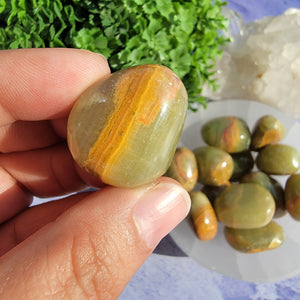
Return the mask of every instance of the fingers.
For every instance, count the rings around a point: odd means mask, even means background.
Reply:
[[[0,117],[0,126],[7,125],[17,120],[37,121],[40,120],[61,118],[67,116],[74,102],[82,92],[87,87],[100,78],[107,75],[110,71],[106,61],[102,56],[84,50],[66,49],[61,48],[59,49],[36,49],[6,50],[0,51]]]
[[[0,154],[0,165],[18,182],[33,194],[40,197],[50,197],[64,195],[87,187],[86,182],[93,183],[86,174],[77,168],[65,143],[63,143],[58,145],[48,148],[29,151],[4,154]],[[5,193],[0,194],[0,199],[5,197]]]
[[[68,197],[58,200],[48,202],[38,205],[30,207],[26,210],[0,226],[0,257],[21,242],[27,238],[35,232],[47,224],[53,221],[62,213],[82,199],[90,193],[84,192],[86,193],[81,193],[72,195]]]
[[[25,151],[37,148],[46,147],[55,143],[66,135],[66,122],[68,114],[72,106],[81,93],[95,81],[102,77],[107,76],[110,72],[107,62],[102,56],[85,50],[65,49],[24,49],[18,50],[0,51],[0,152],[6,152]],[[50,119],[52,121],[40,121]]]
[[[165,178],[149,185],[130,190],[107,187],[84,198],[59,216],[56,220],[46,225],[3,256],[0,260],[0,268],[2,272],[0,276],[1,291],[3,299],[33,298],[42,298],[46,295],[51,297],[77,299],[85,298],[116,299],[120,294],[132,276],[146,259],[160,240],[164,236],[186,216],[190,205],[188,194],[178,185]],[[26,290],[23,286],[20,282],[26,282]]]
[[[0,166],[0,224],[6,220],[12,217],[19,212],[30,205],[32,201],[32,195],[22,188],[15,179],[4,170]]]
[[[0,224],[20,212],[24,209],[29,206],[32,200],[32,195],[43,197],[61,196],[82,190],[88,186],[100,187],[105,186],[100,181],[90,175],[85,171],[78,167],[74,161],[65,143],[63,143],[43,149],[39,149],[30,151],[9,153],[5,154],[0,154],[0,181]]]
[[[60,141],[62,138],[58,136],[54,129],[53,129],[51,121],[35,121],[31,122],[21,121],[17,121],[13,123],[5,126],[0,127],[0,152],[4,153],[20,151],[25,151],[40,148],[47,147],[56,143]]]

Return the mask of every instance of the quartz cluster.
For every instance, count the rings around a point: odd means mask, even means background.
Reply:
[[[231,32],[228,32],[232,41],[225,46],[222,58],[217,61],[216,72],[215,77],[219,85],[218,91],[211,91],[208,87],[204,87],[202,95],[214,100],[227,99],[244,99],[260,101],[275,107],[280,110],[297,119],[300,119],[300,10],[292,8],[285,11],[282,15],[276,16],[270,16],[245,24],[237,13],[231,14]]]

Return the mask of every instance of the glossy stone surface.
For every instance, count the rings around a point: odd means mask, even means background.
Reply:
[[[254,165],[254,161],[251,151],[242,151],[244,152],[235,153],[231,154],[232,158],[233,158],[234,166],[233,173],[230,179],[231,181],[235,181],[239,180],[242,176],[249,172],[250,172]]]
[[[196,232],[199,239],[203,241],[207,241],[211,240],[216,236],[218,227],[216,215],[214,210],[209,200],[205,194],[200,191],[190,191],[191,203],[191,212],[190,212]]]
[[[172,162],[165,175],[174,179],[178,181],[187,191],[191,191],[197,183],[198,173],[197,162],[194,153],[189,149],[185,147],[181,147],[176,149]]]
[[[256,160],[256,164],[259,169],[264,172],[269,174],[280,175],[287,175],[291,174],[296,173],[299,168],[300,164],[300,158],[299,153],[297,149],[289,145],[279,144],[273,145],[268,145],[259,152]]]
[[[220,186],[221,185],[229,185],[229,180],[232,174],[233,170],[233,161],[230,155],[224,151],[218,148],[210,146],[205,147],[200,147],[194,150],[194,153],[196,157],[198,168],[198,179],[199,183],[206,185]]]
[[[281,226],[272,221],[268,224],[260,228],[252,229],[238,229],[230,228],[226,227],[224,231],[226,239],[231,246],[235,249],[242,252],[249,253],[253,253],[265,251],[269,250],[274,249],[282,245],[285,239],[285,235],[284,231]]]
[[[208,122],[202,127],[201,132],[202,136],[204,140],[208,145],[217,147],[229,153],[234,153],[243,151],[249,148],[251,140],[251,135],[248,126],[245,121],[237,117],[233,116],[225,116],[216,118]]]
[[[76,162],[82,167],[105,183],[115,186],[124,187],[134,187],[150,182],[165,173],[171,162],[182,130],[186,115],[188,102],[187,92],[181,80],[168,68],[158,65],[141,65],[116,72],[105,78],[100,80],[87,89],[79,98],[71,111],[68,122],[68,142],[69,148]]]
[[[285,190],[285,201],[287,209],[290,215],[296,220],[300,221],[300,174],[292,174],[288,179],[286,183]]]
[[[254,128],[251,140],[251,148],[255,150],[259,149],[267,145],[271,144],[275,144],[281,141],[284,136],[285,136],[286,132],[286,130],[283,124],[277,119],[273,116],[269,115],[266,115],[261,118],[258,121]]]
[[[258,228],[264,226],[270,222],[273,217],[275,210],[275,203],[273,197],[265,188],[258,184],[252,183],[242,183],[240,184],[234,184],[225,189],[215,200],[214,207],[219,221],[221,221],[226,227],[245,229]]]
[[[287,211],[286,211],[284,195],[284,190],[280,183],[265,173],[260,171],[254,171],[256,172],[251,172],[242,177],[241,180],[242,183],[256,183],[261,185],[267,189],[272,195],[276,205],[274,217],[275,218],[281,217],[285,215]]]

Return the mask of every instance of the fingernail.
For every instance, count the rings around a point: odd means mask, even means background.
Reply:
[[[135,208],[133,213],[136,224],[141,236],[149,248],[154,248],[164,236],[168,234],[173,229],[185,218],[189,211],[190,207],[190,198],[187,192],[181,187],[175,184],[167,183],[163,182],[153,186],[147,190],[145,194],[142,195]]]

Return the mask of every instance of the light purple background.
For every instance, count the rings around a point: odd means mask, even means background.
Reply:
[[[119,299],[126,300],[140,299],[145,300],[162,299],[166,300],[171,299],[190,299],[213,300],[287,300],[300,300],[300,274],[292,278],[282,281],[272,283],[260,284],[249,283],[240,281],[215,273],[200,266],[182,252],[173,242],[168,235],[158,246],[154,254],[152,254],[132,279]],[[282,13],[288,8],[295,7],[300,9],[300,0],[228,0],[228,7],[237,11],[241,14],[246,22],[269,15],[277,15]]]

